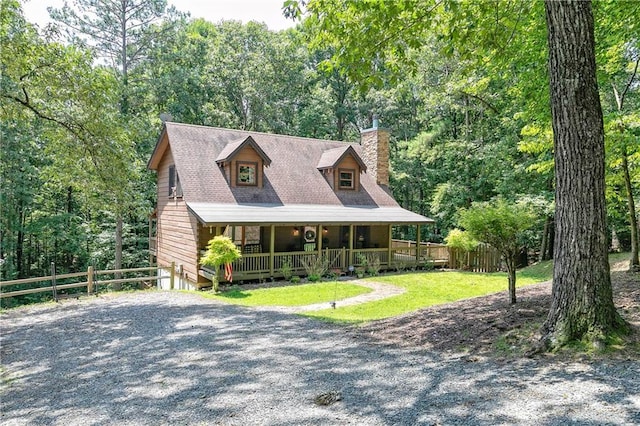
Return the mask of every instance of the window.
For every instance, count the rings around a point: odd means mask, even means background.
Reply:
[[[354,177],[355,173],[353,170],[339,170],[339,189],[354,189],[355,187]]]
[[[169,178],[168,193],[169,197],[182,197],[182,190],[179,178],[174,164],[169,167]]]
[[[257,163],[243,162],[237,162],[237,171],[236,184],[246,186],[257,186]]]

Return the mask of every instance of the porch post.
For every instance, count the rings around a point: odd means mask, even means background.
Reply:
[[[270,277],[274,277],[275,266],[274,263],[275,240],[275,227],[274,225],[270,225],[270,246],[269,250],[270,256]]]
[[[392,249],[392,242],[393,244],[392,237],[392,224],[388,224],[388,258],[387,267],[390,269],[392,265],[392,254],[393,256]]]
[[[349,227],[349,265],[353,265],[353,251],[354,231],[354,226],[352,223]]]
[[[416,227],[417,227],[416,234],[416,266],[420,265],[419,264],[420,246],[421,242],[421,238],[420,234],[421,228],[419,224],[417,224]]]
[[[322,254],[322,227],[321,225],[317,225],[316,228],[316,236],[317,246],[318,256],[321,256]]]

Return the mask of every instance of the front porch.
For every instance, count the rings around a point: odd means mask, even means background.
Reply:
[[[448,248],[440,244],[393,239],[392,225],[327,225],[267,226],[201,226],[200,253],[204,252],[207,242],[216,235],[226,235],[234,241],[242,253],[242,257],[233,263],[233,281],[256,280],[263,280],[283,277],[282,269],[286,264],[293,275],[301,276],[306,275],[305,265],[321,257],[327,261],[329,271],[339,274],[346,273],[363,266],[363,262],[379,262],[380,270],[405,269],[431,265],[440,267],[448,265]],[[201,277],[211,280],[215,271],[201,266],[199,273]],[[218,270],[218,281],[225,282],[224,275]],[[416,225],[416,235],[420,236],[420,225]]]

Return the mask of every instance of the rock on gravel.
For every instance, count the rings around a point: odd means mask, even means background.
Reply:
[[[535,360],[501,362],[464,357],[453,353],[385,346],[368,342],[342,328],[294,315],[226,305],[191,294],[173,292],[140,292],[10,310],[0,315],[1,381],[1,425],[287,425],[453,425],[516,424],[531,425],[600,424],[617,425],[640,424],[640,369],[637,360],[545,363]],[[315,404],[314,397],[326,392],[339,392],[340,398],[325,406]]]

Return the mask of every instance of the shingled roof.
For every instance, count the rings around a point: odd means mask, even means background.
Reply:
[[[166,149],[170,149],[181,181],[184,201],[194,210],[193,205],[201,209],[206,204],[262,205],[269,206],[305,205],[314,206],[390,207],[402,210],[385,187],[378,185],[373,177],[366,173],[360,174],[360,191],[334,191],[318,168],[325,154],[323,162],[333,159],[337,153],[342,152],[341,157],[351,150],[356,153],[357,160],[361,161],[362,151],[360,144],[210,127],[166,122],[148,166],[155,171]],[[236,144],[242,144],[249,136],[271,162],[270,166],[264,168],[263,187],[230,187],[216,160],[223,154],[228,155]],[[417,221],[428,222],[433,220],[412,213]]]
[[[349,154],[353,155],[352,156],[359,165],[362,171],[365,172],[367,168],[363,161],[353,148],[354,147],[350,145],[343,147],[335,148],[324,151],[316,167],[320,170],[334,168]]]

